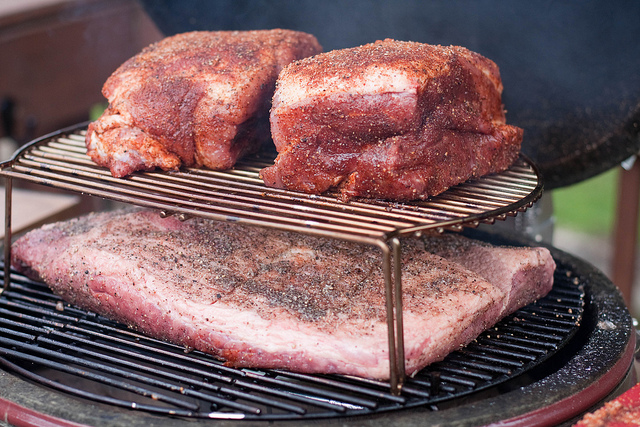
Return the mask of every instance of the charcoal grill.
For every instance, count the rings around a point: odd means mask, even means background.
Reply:
[[[401,240],[429,230],[466,232],[480,238],[502,243],[504,238],[472,229],[527,209],[543,191],[535,168],[523,157],[507,172],[464,184],[428,201],[409,204],[377,202],[338,202],[333,196],[311,196],[263,187],[257,172],[273,159],[254,157],[228,172],[189,170],[173,173],[137,173],[128,179],[115,179],[88,159],[84,149],[85,123],[33,141],[2,166],[0,174],[7,178],[7,201],[4,278],[5,287],[0,299],[0,363],[8,374],[0,376],[0,388],[10,391],[0,405],[26,407],[58,418],[103,425],[171,425],[216,419],[221,423],[273,421],[374,424],[422,420],[435,423],[450,420],[471,425],[505,419],[524,425],[543,425],[550,418],[540,413],[540,402],[552,409],[554,420],[567,420],[623,386],[631,378],[635,335],[621,296],[601,273],[552,248],[558,267],[553,291],[547,297],[514,313],[466,347],[404,381],[404,365],[392,361],[392,378],[389,383],[342,376],[304,375],[280,371],[227,368],[207,355],[141,336],[123,326],[63,303],[44,286],[9,270],[11,183],[14,178],[114,200],[158,209],[162,215],[198,216],[345,239],[380,246],[388,298],[390,354],[402,361],[402,318],[392,314],[402,308],[393,297],[402,285],[396,262]],[[488,402],[510,402],[499,417]],[[77,413],[73,402],[90,403],[92,411]],[[37,403],[19,392],[23,390],[38,398]],[[541,391],[557,389],[551,396]]]

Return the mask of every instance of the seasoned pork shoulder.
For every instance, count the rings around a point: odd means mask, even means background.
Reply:
[[[269,139],[268,116],[276,78],[283,67],[294,60],[320,52],[321,48],[313,35],[287,30],[265,30],[241,32],[193,32],[175,35],[150,46],[121,66],[107,79],[102,92],[109,102],[108,108],[97,121],[89,125],[86,141],[89,156],[99,165],[109,167],[114,176],[123,177],[137,170],[150,170],[158,167],[164,170],[173,170],[182,166],[205,167],[213,169],[227,169],[232,167],[238,158],[259,148],[262,142]]]
[[[425,199],[467,179],[506,169],[518,156],[523,134],[522,129],[506,124],[501,95],[503,89],[498,68],[491,60],[464,48],[436,46],[420,43],[386,40],[358,47],[327,52],[289,64],[279,75],[270,118],[272,137],[279,153],[274,165],[261,171],[265,185],[312,193],[338,190],[343,199],[358,197],[404,200]]]

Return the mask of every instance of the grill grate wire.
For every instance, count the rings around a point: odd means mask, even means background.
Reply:
[[[13,271],[10,286],[0,297],[0,364],[5,368],[48,387],[105,404],[162,415],[195,418],[285,420],[360,415],[442,403],[501,384],[550,358],[573,337],[579,328],[584,308],[584,292],[579,280],[560,265],[556,272],[554,288],[549,295],[507,317],[466,347],[450,354],[445,360],[428,366],[404,384],[400,395],[391,394],[388,382],[336,375],[308,375],[277,370],[231,369],[208,355],[147,337],[98,315],[73,307],[51,293],[44,283],[33,281]]]

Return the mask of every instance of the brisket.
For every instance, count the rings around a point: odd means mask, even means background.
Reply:
[[[173,217],[162,218],[154,211],[136,209],[90,214],[73,220],[47,225],[24,235],[12,246],[12,264],[27,275],[44,281],[66,301],[129,325],[151,336],[210,353],[231,366],[286,369],[299,372],[347,374],[380,379],[388,378],[389,370],[385,298],[380,248],[331,239],[194,218],[181,222]],[[406,367],[409,375],[468,343],[515,308],[545,295],[551,289],[555,264],[547,249],[499,248],[495,257],[491,247],[470,242],[462,237],[452,237],[435,252],[462,247],[469,258],[477,258],[477,265],[491,263],[497,274],[484,278],[484,271],[474,272],[475,264],[468,268],[425,250],[424,240],[405,239],[402,246],[402,268]],[[534,270],[536,274],[519,274]]]

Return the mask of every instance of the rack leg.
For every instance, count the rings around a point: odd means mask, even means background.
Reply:
[[[3,287],[0,292],[0,294],[9,287],[11,281],[10,278],[11,255],[12,227],[11,221],[12,215],[12,178],[8,177],[5,180],[5,223],[4,246],[4,274]]]
[[[404,349],[402,311],[402,288],[400,272],[401,263],[400,258],[400,244],[399,239],[395,238],[391,240],[391,250],[387,244],[381,245],[383,256],[383,271],[385,283],[386,308],[387,320],[389,349],[390,381],[391,393],[395,395],[400,395],[405,378],[405,366]],[[391,258],[393,252],[393,270]]]
[[[406,374],[405,365],[403,321],[402,283],[401,268],[401,245],[398,237],[391,240],[393,250],[395,297],[395,323],[398,379],[398,395],[405,380]]]
[[[611,267],[613,282],[619,287],[628,306],[633,307],[633,287],[637,248],[637,238],[640,192],[640,158],[636,160],[630,170],[621,169],[618,185],[618,196],[614,234],[614,250]]]

